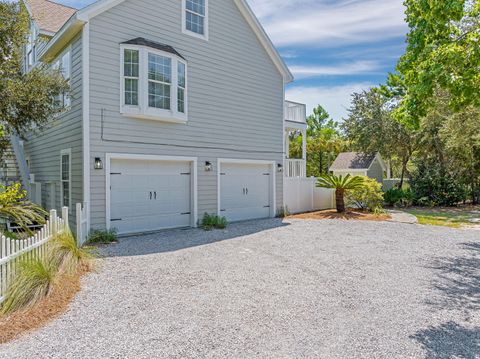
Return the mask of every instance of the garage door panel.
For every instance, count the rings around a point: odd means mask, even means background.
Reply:
[[[111,167],[111,217],[112,221],[111,226],[115,228],[121,233],[128,233],[157,230],[164,228],[184,227],[191,225],[191,166],[189,162],[178,162],[143,160],[112,160]]]
[[[221,163],[220,190],[220,208],[222,216],[224,216],[230,221],[236,221],[270,217],[271,197],[271,189],[272,185],[271,180],[270,165],[251,164]]]

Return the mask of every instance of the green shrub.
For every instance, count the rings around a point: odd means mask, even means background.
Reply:
[[[364,177],[363,183],[361,187],[354,189],[346,191],[346,201],[348,206],[355,207],[371,211],[374,211],[382,208],[383,200],[383,193],[381,184],[375,180],[367,177]]]
[[[407,207],[412,205],[414,196],[413,192],[410,189],[404,190],[396,187],[389,190],[384,193],[384,201],[387,205],[392,206]]]
[[[91,232],[88,238],[88,243],[95,244],[107,244],[116,242],[118,238],[116,229],[111,229],[109,230],[95,230]]]
[[[290,214],[290,213],[287,206],[282,206],[282,207],[278,209],[276,217],[279,218],[285,218],[289,216]]]
[[[214,229],[224,229],[227,227],[228,223],[225,217],[221,217],[216,215],[211,215],[207,213],[205,213],[202,219],[201,224],[201,225],[203,229],[208,231]]]
[[[53,286],[57,271],[56,267],[52,261],[36,258],[21,258],[19,264],[19,268],[11,285],[6,294],[6,298],[1,309],[1,314],[7,314],[17,310],[37,304],[49,294]]]
[[[468,190],[463,184],[459,182],[458,178],[454,173],[450,173],[445,169],[441,168],[439,161],[429,158],[425,159],[421,158],[415,161],[416,169],[412,172],[410,180],[410,185],[414,195],[414,204],[422,206],[454,206],[468,199]]]
[[[96,255],[91,247],[80,247],[71,232],[67,231],[68,232],[60,233],[54,236],[49,244],[49,259],[56,268],[62,273],[72,275],[80,271],[87,271],[92,269]]]

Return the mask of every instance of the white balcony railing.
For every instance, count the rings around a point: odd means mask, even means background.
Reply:
[[[287,121],[294,122],[302,124],[306,124],[306,105],[289,101],[285,101],[285,112],[284,110],[285,116],[285,120]]]
[[[286,159],[285,162],[285,176],[288,177],[298,177],[305,178],[306,176],[306,161],[302,159]]]

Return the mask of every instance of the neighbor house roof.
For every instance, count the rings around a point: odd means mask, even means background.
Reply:
[[[53,36],[56,32],[57,33],[60,29],[77,10],[76,9],[47,0],[24,0],[24,1],[31,16],[37,24],[41,31],[45,32]]]
[[[369,169],[373,162],[377,158],[377,154],[368,154],[357,152],[347,152],[343,153],[340,153],[330,168],[330,171],[349,170],[365,170]]]

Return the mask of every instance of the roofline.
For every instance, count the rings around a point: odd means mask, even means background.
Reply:
[[[377,152],[374,159],[371,163],[368,169],[369,170],[373,165],[375,159],[377,159],[381,166],[383,170],[383,171],[387,171],[387,167],[386,164],[381,156],[379,152]]]
[[[82,9],[77,11],[62,27],[53,37],[49,44],[40,56],[43,57],[52,53],[51,52],[60,47],[66,45],[65,41],[71,40],[78,32],[82,26],[96,16],[126,0],[100,0]],[[294,78],[287,66],[250,7],[245,0],[234,0],[241,13],[256,35],[258,39],[263,46],[277,68],[282,75],[285,84],[293,82]],[[70,31],[69,27],[75,27],[74,31]]]

